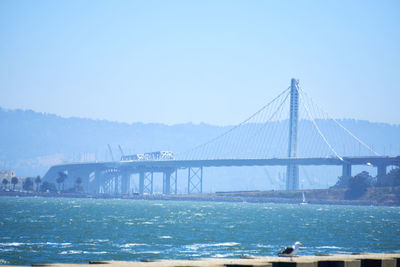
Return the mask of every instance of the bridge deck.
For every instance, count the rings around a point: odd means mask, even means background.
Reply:
[[[155,167],[153,168],[162,167],[180,168],[195,167],[222,167],[245,166],[285,166],[289,164],[306,165],[342,165],[346,164],[353,165],[371,165],[375,166],[384,165],[388,166],[392,165],[396,166],[400,166],[400,156],[395,157],[383,156],[372,156],[370,157],[344,157],[342,161],[338,158],[329,157],[325,158],[282,158],[260,159],[218,159],[196,160],[170,160],[148,161],[127,161],[105,162],[73,163],[69,164],[56,165],[53,167],[61,167],[61,166],[70,168],[79,167],[94,167],[121,168]]]

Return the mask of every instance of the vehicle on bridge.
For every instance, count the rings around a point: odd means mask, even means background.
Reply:
[[[172,151],[157,151],[155,152],[151,152],[138,154],[130,155],[123,155],[121,158],[121,162],[140,161],[149,161],[168,160],[174,160],[175,158]]]

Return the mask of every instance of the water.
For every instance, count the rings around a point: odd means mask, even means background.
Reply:
[[[305,245],[298,254],[400,251],[400,207],[383,207],[308,205],[232,203],[123,200],[95,199],[31,198],[22,198],[0,197],[0,264],[21,264],[28,265],[38,263],[61,262],[86,263],[91,260],[121,260],[132,261],[158,259],[186,259],[210,257],[273,256],[285,245],[300,241]]]

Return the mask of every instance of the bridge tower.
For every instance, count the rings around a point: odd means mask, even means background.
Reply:
[[[290,105],[290,111],[289,130],[288,153],[288,158],[297,158],[297,144],[298,122],[299,96],[298,93],[298,80],[291,78]],[[294,164],[287,164],[286,181],[286,190],[295,190],[299,189],[299,170],[298,165]]]

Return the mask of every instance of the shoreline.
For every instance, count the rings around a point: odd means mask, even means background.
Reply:
[[[4,191],[0,191],[0,197],[37,197],[70,198],[81,198],[104,199],[120,199],[143,200],[158,200],[181,201],[193,201],[216,202],[236,202],[259,203],[295,204],[300,204],[302,200],[301,197],[301,192],[306,192],[306,194],[312,194],[312,192],[327,192],[330,190],[318,189],[312,190],[292,191],[288,193],[288,191],[251,191],[245,192],[241,191],[235,192],[222,192],[202,194],[189,194],[165,195],[161,194],[147,195],[120,195],[98,194],[76,193],[42,193],[34,192]],[[400,204],[392,201],[390,202],[380,202],[376,200],[361,199],[357,200],[346,200],[338,198],[334,199],[312,198],[307,201],[308,204],[329,205],[344,205],[367,206],[400,206]],[[334,190],[337,191],[344,191],[342,190]]]

